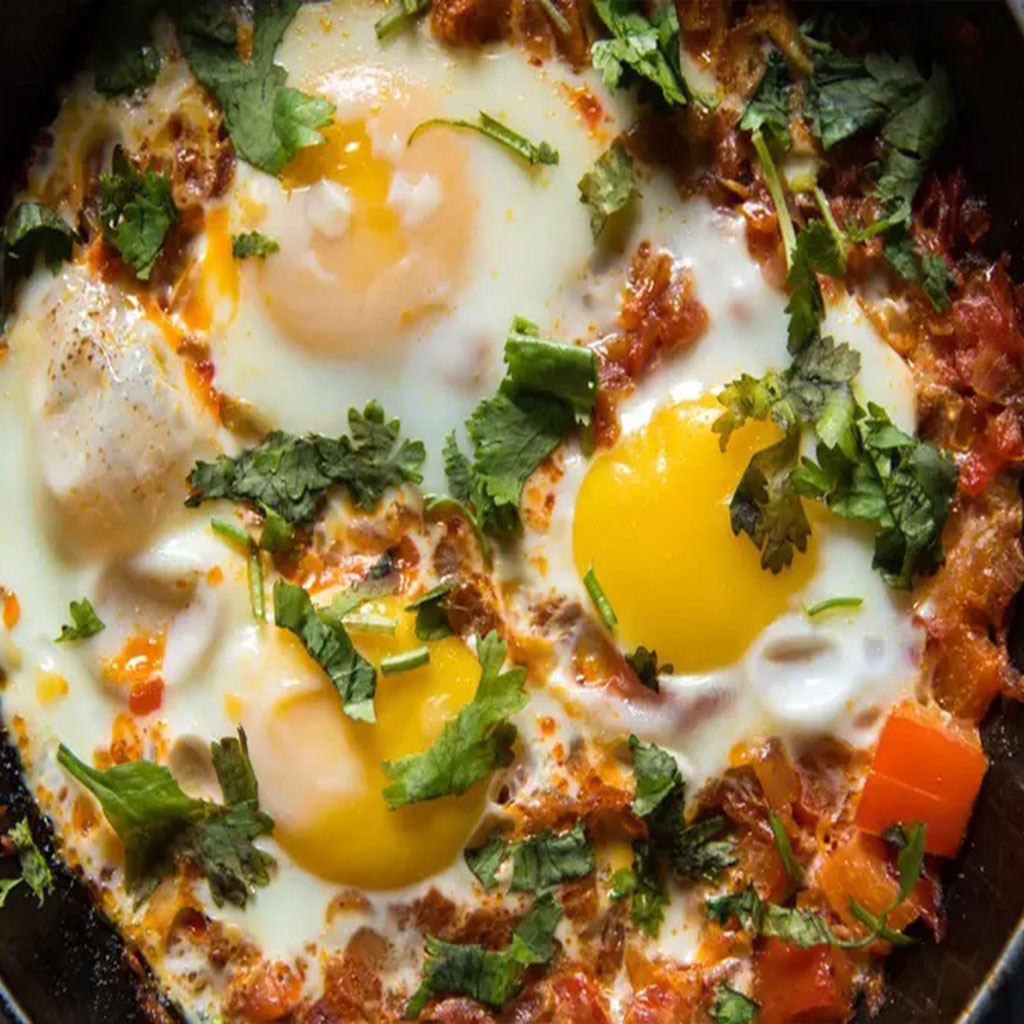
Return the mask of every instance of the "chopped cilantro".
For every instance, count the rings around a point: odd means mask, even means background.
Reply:
[[[706,910],[708,918],[723,926],[727,925],[734,917],[742,928],[749,931],[757,931],[760,925],[762,902],[753,886],[749,884],[739,892],[707,899]]]
[[[522,985],[523,975],[529,966],[550,962],[554,952],[554,935],[561,917],[561,910],[551,893],[536,900],[514,929],[510,946],[499,952],[487,950],[478,945],[460,945],[427,937],[423,981],[406,1006],[404,1015],[408,1020],[417,1017],[431,999],[446,995],[465,995],[491,1006],[500,1007],[518,993]]]
[[[756,1018],[759,1007],[758,1003],[732,988],[725,983],[721,983],[716,989],[712,1002],[708,1009],[708,1015],[715,1024],[753,1024]]]
[[[275,582],[273,594],[276,625],[287,629],[299,637],[308,654],[322,667],[341,696],[345,713],[356,721],[375,722],[374,699],[376,684],[376,672],[372,665],[355,649],[343,625],[336,616],[326,614],[315,607],[304,588],[279,579]]]
[[[651,844],[639,841],[633,843],[633,866],[630,873],[633,880],[631,891],[631,921],[653,938],[657,938],[664,918],[664,909],[669,901],[669,897],[655,851]]]
[[[805,614],[810,618],[834,609],[855,609],[861,607],[864,599],[854,596],[838,596],[822,600],[805,609]]]
[[[441,639],[454,633],[448,618],[447,601],[451,593],[460,581],[456,576],[442,582],[405,606],[407,611],[416,611],[415,633],[418,639],[425,642]]]
[[[60,635],[56,638],[56,642],[65,642],[89,638],[99,633],[105,628],[105,624],[100,620],[87,597],[79,601],[70,601],[69,610],[72,621],[72,625],[66,624],[62,625]]]
[[[584,346],[560,344],[541,338],[537,325],[517,315],[513,321],[504,348],[504,359],[507,366],[507,378],[518,388],[550,395],[567,403],[573,410],[577,423],[584,426],[589,424],[597,393],[597,361],[594,351]]]
[[[559,161],[559,152],[546,142],[534,143],[484,112],[480,110],[478,122],[473,122],[465,119],[443,118],[432,118],[418,124],[409,136],[407,144],[411,144],[424,131],[437,126],[445,126],[474,131],[491,139],[522,158],[531,165],[556,165]]]
[[[609,219],[627,208],[632,200],[641,196],[636,180],[633,162],[621,142],[615,141],[595,162],[579,181],[580,202],[586,204],[590,212],[590,227],[595,240],[601,235]]]
[[[100,220],[105,239],[120,253],[125,263],[133,268],[138,278],[148,280],[161,251],[168,232],[177,223],[178,215],[173,198],[169,175],[151,171],[139,172],[127,157],[119,145],[113,152],[111,171],[100,176]]]
[[[679,829],[673,837],[670,859],[675,874],[681,878],[691,880],[712,880],[718,877],[724,869],[737,862],[732,839],[718,839],[726,824],[724,818],[716,816],[694,822]]]
[[[374,27],[378,41],[383,42],[398,32],[412,26],[415,22],[416,17],[425,11],[430,7],[431,0],[393,0],[387,10],[375,23]]]
[[[484,846],[476,850],[467,850],[465,856],[468,866],[484,887],[490,889],[495,885],[497,872],[504,861],[511,858],[512,866],[509,888],[513,891],[543,892],[569,880],[585,877],[593,872],[595,867],[594,855],[581,821],[570,830],[560,833],[544,831],[517,842],[507,842],[495,833],[490,836]]]
[[[768,818],[777,850],[786,872],[793,885],[798,885],[803,881],[804,873],[803,869],[795,857],[783,819],[776,811],[770,810],[768,814]]]
[[[632,734],[629,738],[629,746],[633,755],[636,780],[636,791],[631,810],[640,818],[647,818],[668,798],[682,790],[683,784],[682,776],[675,758],[665,750],[654,744],[646,743]]]
[[[300,5],[299,0],[280,0],[275,4],[255,4],[251,16],[251,43],[246,61],[238,53],[234,13],[217,0],[201,0],[179,7],[176,20],[180,47],[194,75],[213,94],[220,106],[228,132],[241,159],[269,173],[278,175],[300,148],[325,142],[319,130],[333,122],[333,104],[321,98],[310,96],[285,86],[286,70],[273,62],[274,52]]]
[[[792,261],[787,278],[791,296],[785,310],[790,315],[788,341],[789,353],[797,355],[817,334],[825,313],[824,304],[817,272],[840,278],[845,274],[845,254],[824,222],[814,220],[797,238],[792,255]]]
[[[732,497],[729,509],[733,534],[746,533],[761,553],[761,567],[777,573],[792,562],[795,551],[805,552],[810,534],[810,526],[793,479],[799,452],[799,436],[794,430],[781,441],[753,455]]]
[[[417,648],[394,655],[383,657],[380,662],[380,672],[386,676],[413,670],[430,662],[429,649],[425,646]]]
[[[592,564],[588,569],[583,579],[584,585],[604,625],[610,630],[614,628],[618,620],[613,608],[598,580]]]
[[[793,250],[796,243],[796,237],[783,186],[768,145],[760,129],[755,129],[751,134],[751,140],[758,158],[760,169],[767,185],[775,207],[787,268],[792,268]]]
[[[441,734],[426,751],[383,763],[383,770],[391,781],[382,791],[390,809],[411,803],[464,792],[496,769],[510,762],[517,729],[507,718],[524,707],[528,699],[524,691],[527,670],[518,666],[502,671],[508,648],[508,644],[493,631],[479,641],[477,654],[481,667],[481,677],[473,700],[462,707],[455,717],[445,722]]]
[[[636,648],[634,652],[626,655],[625,659],[635,673],[642,685],[656,693],[660,691],[658,675],[671,675],[675,667],[669,663],[659,664],[656,650],[649,650],[641,645]]]
[[[888,230],[884,236],[883,252],[887,260],[904,279],[922,287],[936,311],[947,311],[951,305],[949,290],[956,282],[945,259],[941,256],[923,251],[914,244],[905,224],[899,224]]]
[[[79,239],[75,230],[55,211],[37,202],[22,202],[15,207],[0,235],[0,254],[2,258],[2,273],[0,277],[0,329],[16,284],[31,273],[40,254],[52,273],[56,273],[62,262],[71,258],[74,242]]]
[[[7,832],[7,837],[13,844],[19,861],[20,875],[17,879],[5,880],[3,890],[0,894],[0,907],[7,892],[22,879],[27,884],[37,899],[38,905],[42,905],[46,896],[53,890],[54,884],[53,876],[45,858],[34,841],[27,817],[23,818]]]
[[[614,89],[621,84],[627,84],[626,76],[637,80],[669,106],[687,104],[690,92],[680,69],[679,47],[679,25],[674,3],[669,0],[658,0],[649,7],[649,17],[644,7],[631,0],[594,0],[594,10],[612,37],[594,41],[591,50],[591,62],[609,88]]]
[[[313,434],[301,437],[274,430],[260,445],[235,457],[219,456],[214,463],[198,462],[188,477],[192,493],[185,504],[195,507],[204,501],[225,498],[250,504],[261,510],[271,509],[291,525],[305,525],[316,519],[332,486],[344,484],[359,505],[371,511],[388,486],[422,480],[419,470],[426,456],[422,441],[399,440],[399,420],[386,421],[382,407],[372,400],[362,413],[350,408],[348,416],[351,435],[333,439]]]
[[[253,257],[264,259],[268,256],[279,251],[280,247],[277,241],[257,231],[250,232],[234,235],[232,239],[232,253],[235,259],[242,259]]]
[[[182,860],[194,864],[207,879],[216,905],[227,901],[244,908],[254,887],[268,884],[273,859],[253,845],[253,839],[271,832],[274,821],[259,809],[256,782],[248,756],[243,733],[211,745],[211,754],[224,800],[224,805],[189,797],[165,767],[139,759],[99,771],[83,763],[63,743],[58,750],[58,762],[99,800],[103,813],[125,846],[125,886],[143,900]]]
[[[759,131],[776,145],[786,148],[790,145],[788,95],[790,81],[787,64],[781,53],[773,49],[768,56],[765,69],[739,122],[739,129],[751,132]]]
[[[820,442],[817,449],[818,463],[806,458],[793,473],[793,486],[799,494],[825,502],[833,513],[845,518],[873,521],[877,527],[873,565],[892,587],[907,589],[916,574],[933,571],[944,559],[940,536],[956,490],[957,468],[950,455],[895,428],[882,408],[869,402],[867,410],[857,407],[854,419],[855,448],[852,453]]]

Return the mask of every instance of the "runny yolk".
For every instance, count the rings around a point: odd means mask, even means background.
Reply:
[[[639,644],[656,650],[660,661],[671,663],[676,672],[702,672],[731,664],[741,657],[759,632],[786,610],[815,570],[816,550],[812,536],[807,553],[795,553],[793,565],[776,575],[760,567],[760,553],[745,533],[735,537],[730,526],[729,501],[752,455],[781,437],[773,424],[753,423],[734,433],[724,454],[711,427],[722,408],[711,396],[657,409],[644,427],[623,437],[613,448],[597,457],[587,472],[576,500],[573,534],[574,560],[581,579],[591,565],[618,618],[617,637],[622,647],[631,649]]]
[[[388,782],[381,763],[427,750],[444,726],[474,695],[480,674],[479,663],[460,638],[452,637],[430,643],[430,663],[411,671],[377,678],[375,723],[355,722],[342,712],[342,701],[330,682],[286,631],[277,630],[278,649],[261,660],[271,686],[252,697],[241,714],[260,787],[261,806],[275,819],[275,838],[295,861],[308,871],[336,883],[374,890],[395,889],[436,873],[457,859],[482,812],[487,784],[481,782],[466,793],[389,810],[381,792]],[[414,635],[414,616],[404,611],[402,599],[390,598],[364,607],[374,614],[394,617],[399,621],[395,636],[351,636],[358,650],[377,667],[382,657],[422,646]]]

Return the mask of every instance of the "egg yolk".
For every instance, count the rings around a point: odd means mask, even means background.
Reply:
[[[324,130],[325,144],[301,149],[282,174],[287,209],[274,211],[280,200],[272,201],[267,226],[282,248],[260,266],[264,295],[273,318],[289,337],[319,353],[381,357],[410,324],[450,303],[464,275],[475,212],[468,170],[468,149],[455,131],[430,131],[407,144],[415,126],[439,113],[425,93],[380,70],[354,69],[311,88],[336,100],[335,123]]]
[[[594,459],[580,488],[574,515],[573,540],[575,564],[581,578],[591,565],[617,616],[616,634],[622,647],[631,649],[639,644],[656,650],[661,661],[671,663],[676,672],[701,672],[725,666],[741,657],[757,634],[782,613],[815,570],[816,552],[812,538],[805,554],[796,554],[792,566],[776,575],[760,567],[760,553],[747,536],[732,534],[728,503],[752,454],[781,438],[774,424],[751,423],[733,434],[725,454],[719,450],[719,436],[710,430],[722,407],[710,396],[657,409],[644,427],[623,437],[613,448]]]
[[[281,678],[280,668],[272,668],[274,692],[269,701],[257,699],[242,715],[260,788],[260,804],[275,820],[274,838],[301,867],[332,882],[376,891],[401,887],[441,871],[458,857],[482,813],[487,784],[483,782],[463,794],[389,810],[381,792],[388,782],[381,763],[426,750],[439,735],[445,722],[473,697],[480,677],[480,664],[461,639],[452,636],[429,644],[430,662],[417,669],[377,679],[375,724],[355,722],[344,714],[338,692],[288,633],[277,629],[276,637],[284,647],[282,667],[300,665],[300,678]],[[381,658],[422,646],[415,636],[413,615],[404,611],[402,599],[394,598],[364,606],[365,611],[398,619],[394,636],[351,635],[357,649],[378,668]]]

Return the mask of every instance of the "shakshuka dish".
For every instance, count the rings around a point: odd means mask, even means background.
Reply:
[[[1021,496],[1024,298],[1002,262],[982,254],[989,214],[955,162],[958,98],[944,67],[884,49],[846,20],[769,3],[733,6],[702,0],[269,0],[122,5],[29,156],[4,221],[0,393],[0,655],[3,719],[60,851],[187,1021],[530,1023],[843,1022],[882,1003],[888,952],[943,937],[942,873],[961,846],[988,765],[976,725],[992,703],[1021,689],[1005,645],[1010,606],[1024,579]],[[1,847],[17,870],[0,889],[6,903],[53,898],[37,825],[7,816]]]

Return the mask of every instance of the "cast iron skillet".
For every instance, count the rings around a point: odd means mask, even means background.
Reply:
[[[946,888],[947,937],[939,944],[924,940],[890,957],[888,997],[877,1024],[994,1024],[1024,1018],[1024,978],[1006,984],[1024,963],[1024,707],[1009,703],[996,707],[983,725],[983,741],[991,763],[962,852],[949,871]],[[13,821],[28,811],[55,867],[57,890],[40,909],[22,886],[13,891],[0,915],[0,1021],[25,1019],[40,1024],[114,1024],[177,1019],[175,1011],[160,1000],[144,968],[91,903],[87,890],[54,859],[48,830],[36,814],[21,779],[17,752],[0,738],[0,797]],[[970,184],[989,199],[993,225],[988,239],[991,255],[1011,254],[1015,279],[1024,280],[1024,39],[1006,6],[997,0],[987,2],[857,4],[856,15],[877,22],[884,42],[895,52],[939,58],[949,71],[962,108],[958,149],[953,158],[965,164]],[[98,16],[129,0],[8,0],[0,4],[0,200],[8,194],[36,131],[53,117],[57,87],[79,63]],[[1024,604],[1021,600],[1012,631],[1011,650],[1019,667],[1024,668]],[[839,4],[838,16],[848,17],[853,7]],[[869,1020],[862,1007],[859,1022]]]

